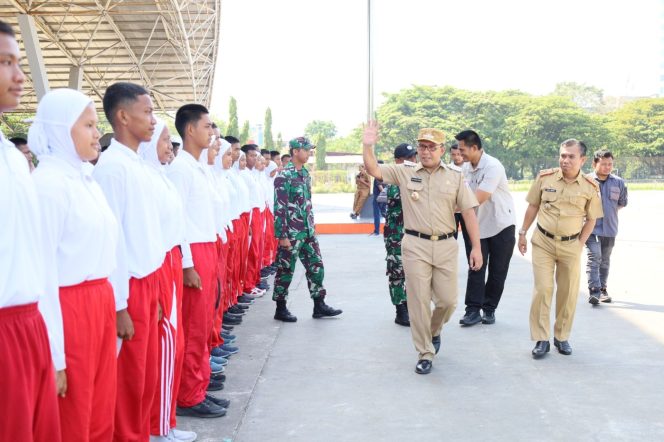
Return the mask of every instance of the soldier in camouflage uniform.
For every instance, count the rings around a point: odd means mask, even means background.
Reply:
[[[279,241],[277,257],[277,271],[274,284],[273,299],[277,304],[274,318],[286,322],[296,322],[297,318],[288,311],[286,304],[289,286],[292,280],[298,257],[304,266],[309,290],[314,303],[313,318],[319,318],[338,315],[343,312],[325,304],[326,291],[323,286],[324,268],[318,242],[315,236],[311,197],[311,176],[304,166],[310,156],[310,152],[314,147],[307,138],[300,137],[289,141],[291,161],[275,179],[275,202],[274,206],[275,234]]]
[[[384,239],[385,243],[388,283],[391,300],[396,309],[395,323],[404,326],[410,326],[410,322],[407,308],[405,278],[401,257],[401,242],[403,235],[403,215],[400,192],[398,185],[387,185],[387,210],[384,227]],[[401,164],[407,161],[416,162],[416,149],[404,142],[396,147],[394,152],[395,164]]]

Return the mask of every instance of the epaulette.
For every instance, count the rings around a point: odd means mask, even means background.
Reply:
[[[540,177],[542,177],[554,174],[557,170],[556,168],[552,168],[550,169],[545,169],[540,171],[539,176]]]
[[[453,164],[442,164],[442,165],[450,170],[460,173],[462,173],[462,168]]]
[[[583,176],[587,182],[588,181],[591,185],[592,184],[595,189],[598,190],[599,190],[599,185],[594,178],[590,175],[584,174]]]
[[[416,167],[417,165],[417,163],[409,161],[404,161],[403,164],[404,166],[409,167]]]

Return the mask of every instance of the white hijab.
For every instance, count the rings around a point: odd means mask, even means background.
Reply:
[[[240,159],[246,156],[244,152],[240,152],[240,156],[238,158],[233,164],[232,168],[232,172],[233,180],[238,190],[240,207],[242,213],[247,212],[251,212],[250,190],[246,182],[242,176],[242,172],[247,172],[246,167],[244,170],[240,170],[239,167]]]
[[[88,105],[93,103],[92,99],[79,91],[65,88],[51,91],[44,95],[39,103],[35,118],[28,132],[28,142],[33,152],[39,157],[47,155],[51,155],[66,162],[76,169],[85,172],[90,171],[83,167],[84,162],[77,153],[71,134],[71,129]]]
[[[163,173],[164,167],[159,160],[157,148],[159,140],[166,125],[165,121],[155,117],[157,123],[156,123],[154,132],[149,142],[142,142],[139,144],[138,151],[139,156],[148,164]]]

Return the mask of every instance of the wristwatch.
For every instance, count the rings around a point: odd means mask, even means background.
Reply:
[[[526,235],[527,231],[523,229],[520,229],[518,232],[519,235]]]

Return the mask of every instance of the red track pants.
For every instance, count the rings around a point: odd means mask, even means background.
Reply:
[[[113,289],[107,279],[98,279],[84,282],[75,286],[61,287],[59,293],[63,321],[66,362],[67,389],[66,396],[58,398],[63,442],[111,441],[113,437],[113,421],[110,417],[114,414],[116,397],[117,377],[116,342],[117,338],[116,315]]]
[[[0,365],[0,414],[2,421],[0,425],[0,441],[61,442],[60,425],[55,383],[55,378],[46,328],[42,317],[37,308],[37,303],[0,308],[0,354],[2,358]]]

